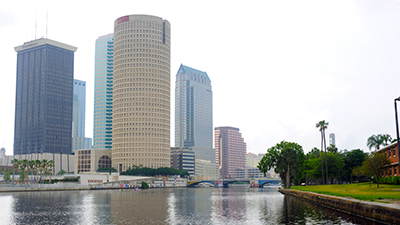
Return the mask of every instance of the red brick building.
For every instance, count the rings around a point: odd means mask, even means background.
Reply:
[[[399,153],[397,147],[397,142],[383,148],[377,151],[379,152],[387,155],[387,156],[391,162],[391,166],[387,168],[388,169],[384,172],[384,176],[398,176],[400,175],[399,166]]]

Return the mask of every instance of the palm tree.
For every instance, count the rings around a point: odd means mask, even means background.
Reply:
[[[35,169],[35,165],[36,165],[34,160],[30,160],[28,163],[29,168],[31,172],[31,179],[34,180],[34,173],[33,173]]]
[[[47,166],[48,161],[45,159],[43,159],[41,163],[41,174],[43,175],[43,179],[41,176],[42,183],[42,185],[45,179],[45,177]]]
[[[52,160],[51,159],[48,163],[49,177],[49,184],[51,184],[51,178],[52,172],[54,165],[54,161]]]
[[[19,165],[20,163],[18,159],[13,159],[14,160],[11,160],[12,165],[13,163],[13,187],[14,185],[14,181],[15,173],[17,173],[19,168]]]
[[[323,151],[323,146],[324,144],[325,154],[325,167],[326,177],[325,184],[327,184],[329,179],[328,174],[327,157],[326,144],[325,131],[327,128],[329,124],[328,122],[325,122],[325,120],[321,120],[323,121],[319,121],[316,125],[316,128],[319,128],[319,130],[321,133],[321,151]],[[321,156],[322,177],[322,180],[324,180],[323,171],[323,161]]]
[[[370,136],[367,140],[367,146],[368,146],[370,150],[374,147],[377,150],[379,150],[380,146],[383,145],[384,145],[384,139],[381,134],[377,134],[379,135],[374,135]]]
[[[35,160],[35,167],[36,173],[35,184],[37,184],[39,176],[39,173],[38,173],[41,168],[41,160]]]
[[[383,140],[383,146],[386,146],[390,144],[392,140],[392,137],[388,134],[382,134],[380,135],[382,140]]]
[[[27,180],[28,172],[28,161],[27,159],[23,159],[21,164],[23,172],[24,174],[26,170],[26,178],[24,175],[24,182],[26,185],[25,181],[25,177],[27,181],[28,179]]]

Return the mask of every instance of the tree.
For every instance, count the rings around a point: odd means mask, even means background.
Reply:
[[[327,151],[330,152],[334,153],[338,153],[338,149],[335,145],[331,144],[328,148],[327,146]]]
[[[51,184],[51,177],[54,166],[54,162],[55,161],[51,160],[49,161],[48,162],[48,171],[50,175],[49,176],[49,184]]]
[[[258,168],[265,176],[268,171],[272,168],[274,168],[276,173],[280,174],[280,176],[286,188],[290,190],[290,178],[293,176],[300,176],[303,168],[303,163],[305,156],[302,147],[296,143],[283,141],[268,149],[266,154],[259,163]]]
[[[28,161],[27,159],[23,159],[21,164],[22,168],[22,171],[25,173],[26,170],[26,176],[22,177],[24,178],[23,180],[25,184],[25,177],[27,182],[28,178]]]
[[[11,182],[10,172],[7,171],[4,175],[3,179],[8,182]]]
[[[383,134],[382,136],[383,142],[383,146],[387,146],[387,145],[391,144],[392,138],[389,134]]]
[[[367,175],[375,177],[377,182],[377,186],[379,189],[379,180],[382,176],[387,167],[391,165],[391,163],[386,154],[378,152],[374,152],[367,156],[365,161],[364,161],[362,166],[364,171]]]
[[[319,121],[316,125],[316,128],[319,128],[319,130],[321,133],[321,151],[323,151],[323,144],[325,147],[325,169],[326,175],[325,179],[325,184],[327,184],[328,178],[328,172],[327,157],[326,144],[325,131],[327,128],[329,124],[328,122],[325,122],[325,120],[321,120],[323,121]],[[322,180],[324,180],[323,169],[321,171],[322,173]],[[323,168],[323,163],[321,160],[321,167]],[[322,161],[322,156],[321,159]]]
[[[36,165],[34,160],[30,160],[29,162],[28,160],[28,166],[31,172],[31,179],[34,180],[34,175],[35,165]]]
[[[354,168],[353,167],[352,174],[352,175],[357,176],[358,186],[360,182],[360,176],[362,176],[364,172],[363,173],[363,169],[362,166],[358,166]]]
[[[19,165],[20,163],[18,159],[14,159],[12,160],[11,161],[12,165],[13,163],[13,176],[12,181],[13,179],[13,186],[14,184],[14,177],[16,172],[17,174],[19,167]]]
[[[39,170],[41,170],[41,165],[42,161],[40,160],[35,160],[35,167],[36,173],[35,184],[37,184],[39,177]]]
[[[351,176],[353,169],[359,166],[361,166],[365,159],[368,154],[359,149],[353,149],[345,154],[344,157],[344,166],[342,174],[342,180],[349,182],[353,179],[350,178],[352,178]]]
[[[318,148],[314,147],[311,151],[307,153],[306,158],[309,159],[311,155],[315,155],[318,159],[320,156],[320,150]]]
[[[377,134],[379,135],[374,135],[370,136],[367,140],[367,145],[371,151],[372,148],[374,148],[377,150],[381,149],[380,148],[380,146],[386,146],[390,144],[392,139],[390,135],[388,134]]]

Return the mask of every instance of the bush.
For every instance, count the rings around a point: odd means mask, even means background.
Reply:
[[[149,187],[149,185],[144,181],[143,181],[141,186],[143,190],[144,189],[148,189]]]
[[[383,177],[379,178],[379,183],[384,184],[392,184],[396,185],[400,184],[400,176],[390,176],[388,177]],[[374,183],[376,183],[376,178],[374,178]]]

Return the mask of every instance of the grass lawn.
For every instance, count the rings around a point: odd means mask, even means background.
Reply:
[[[398,200],[400,200],[400,185],[394,185],[380,184],[378,189],[375,184],[371,184],[371,188],[369,183],[360,183],[360,185],[356,184],[330,185],[303,186],[292,186],[291,189],[330,195],[344,197],[350,197],[361,200],[382,202],[387,203]]]

